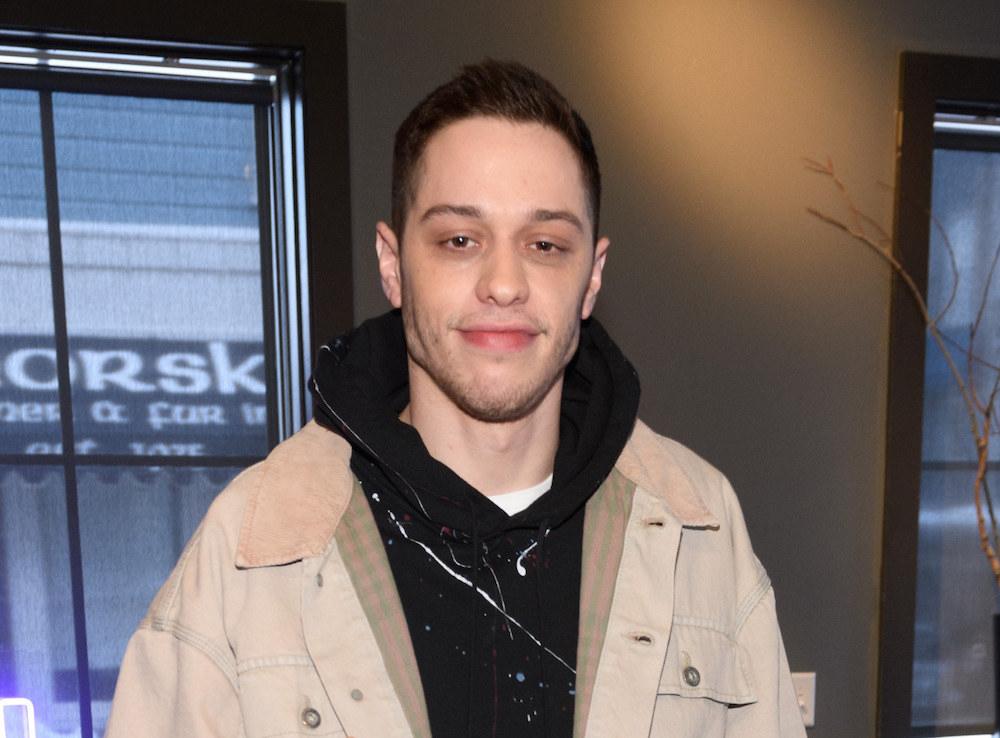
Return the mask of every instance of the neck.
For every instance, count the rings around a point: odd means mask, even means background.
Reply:
[[[414,391],[411,373],[411,402],[400,415],[400,419],[416,428],[431,456],[449,467],[468,483],[487,496],[524,489],[540,483],[552,473],[558,443],[562,382],[558,382],[537,407],[524,417],[514,421],[499,423],[480,421],[465,414],[440,392]]]

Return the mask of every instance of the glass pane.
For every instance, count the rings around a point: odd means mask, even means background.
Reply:
[[[935,151],[932,209],[940,228],[933,228],[929,256],[928,306],[935,317],[951,303],[938,326],[952,342],[951,350],[964,373],[966,369],[963,347],[968,345],[969,330],[981,308],[983,315],[976,341],[976,354],[996,365],[1000,355],[1000,273],[995,274],[987,303],[983,303],[990,267],[1000,240],[1000,153],[940,149]],[[925,432],[923,438],[923,460],[975,460],[975,448],[966,412],[954,380],[941,359],[939,348],[927,340],[928,379],[925,389]],[[996,373],[980,364],[974,376],[983,396]],[[958,288],[953,300],[953,268],[943,233],[951,244],[959,277]],[[1000,461],[1000,444],[992,443],[991,460]]]
[[[3,308],[0,312],[0,448],[3,452],[49,453],[61,451],[51,285],[38,93],[31,91],[0,89],[0,292]]]
[[[53,95],[70,356],[74,371],[74,420],[77,439],[93,453],[197,455],[262,454],[266,451],[266,433],[261,262],[257,211],[254,114],[253,105],[76,94]]]
[[[993,668],[992,615],[996,611],[995,584],[980,547],[974,507],[971,497],[973,472],[923,471],[922,475],[918,569],[918,584],[914,663],[913,726],[963,727],[992,725],[993,717]]]
[[[75,674],[76,660],[64,480],[60,470],[48,467],[0,466],[0,696],[27,698],[33,703],[39,736],[78,735],[80,720]],[[67,673],[75,675],[67,681],[60,676]]]
[[[217,492],[237,473],[236,469],[146,468],[83,468],[79,478],[79,504],[93,716],[95,735],[103,735],[119,667],[128,639],[145,613],[156,592],[168,575]]]
[[[994,721],[994,693],[992,617],[998,610],[998,588],[980,544],[973,490],[976,450],[969,419],[956,382],[937,345],[928,337],[926,352],[922,474],[920,504],[912,716],[914,727],[937,727],[936,735],[950,735],[949,730],[991,729]],[[1000,154],[970,151],[935,150],[932,209],[942,231],[933,233],[930,248],[928,303],[932,317],[952,303],[938,325],[949,339],[952,355],[965,373],[969,329],[981,307],[991,262],[1000,239]],[[1000,278],[997,274],[977,338],[976,353],[996,363],[1000,353]],[[978,387],[985,389],[991,382],[992,370],[979,364],[973,373]],[[951,244],[960,280],[954,298],[952,262],[943,233]],[[995,438],[990,454],[994,465],[999,457]],[[1000,490],[995,468],[992,489]]]

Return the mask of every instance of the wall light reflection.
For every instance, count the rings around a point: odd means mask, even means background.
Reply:
[[[0,698],[0,738],[36,738],[33,703],[25,698]]]

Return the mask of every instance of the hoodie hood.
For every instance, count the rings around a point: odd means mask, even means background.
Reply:
[[[513,528],[555,528],[582,507],[610,472],[632,431],[638,406],[639,388],[637,373],[596,320],[588,320],[582,326],[578,351],[567,367],[564,379],[559,438],[551,490],[522,512],[510,517],[446,466],[429,455],[417,430],[397,418],[409,402],[407,357],[403,325],[399,311],[393,311],[365,323],[321,347],[310,387],[315,397],[315,417],[320,424],[344,436],[354,448],[352,464],[361,477],[380,476],[399,493],[420,519],[435,530],[446,529],[461,539],[471,537],[474,519],[478,537],[484,541]]]

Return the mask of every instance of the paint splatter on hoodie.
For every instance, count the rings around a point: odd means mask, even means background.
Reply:
[[[551,489],[522,511],[510,516],[428,453],[417,431],[397,418],[409,401],[405,340],[399,311],[392,311],[332,340],[320,353],[311,386],[315,397],[317,421],[348,439],[353,446],[352,467],[362,485],[382,538],[411,636],[434,737],[571,738],[573,726],[581,552],[585,503],[609,474],[633,427],[639,398],[639,381],[633,368],[594,319],[583,324],[578,352],[567,367],[563,389],[559,439]]]

